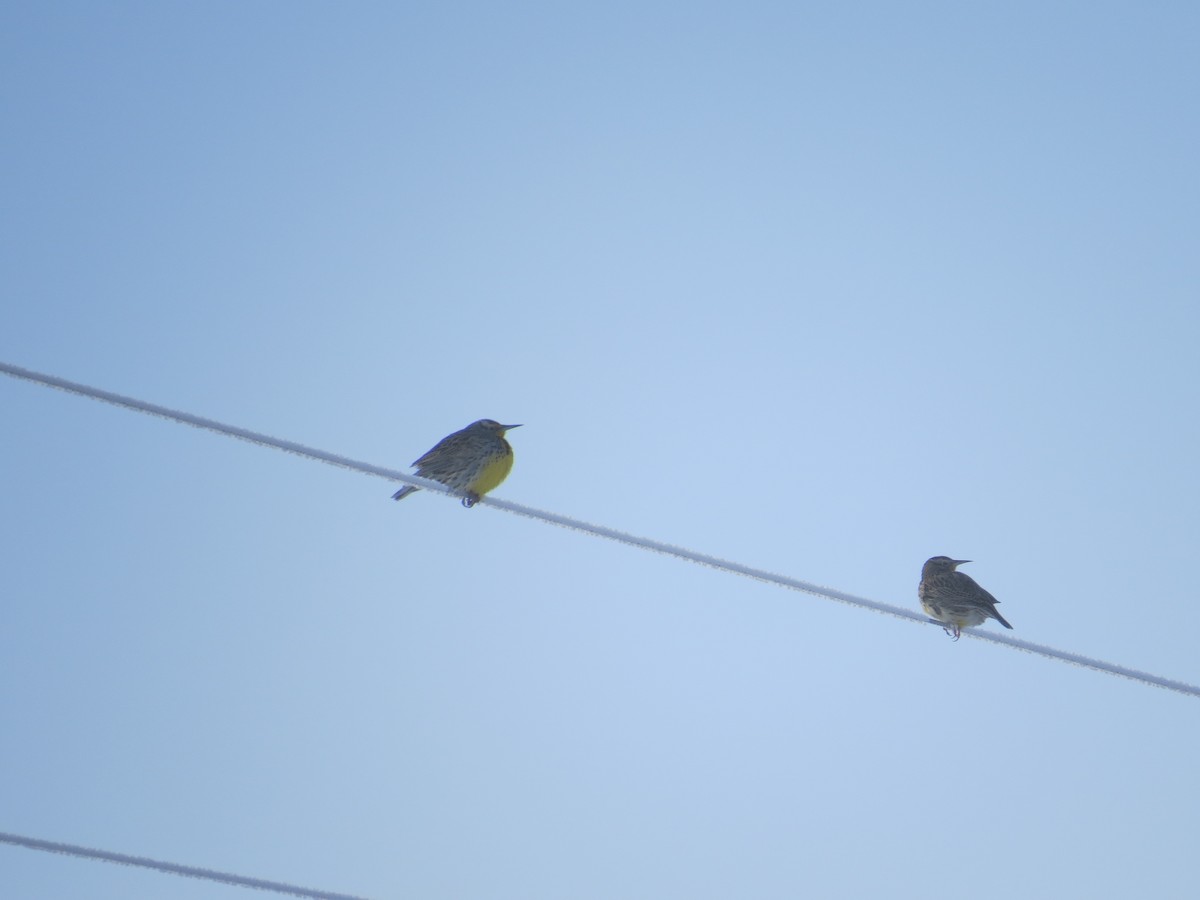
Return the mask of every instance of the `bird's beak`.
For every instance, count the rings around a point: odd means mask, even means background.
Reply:
[[[507,431],[519,427],[523,426],[520,424],[515,424],[511,425],[503,425],[501,426],[503,430]]]
[[[956,566],[972,562],[969,560],[953,560],[953,561]]]

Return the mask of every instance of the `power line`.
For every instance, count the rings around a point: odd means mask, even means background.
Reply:
[[[175,875],[223,883],[236,886],[280,893],[315,900],[365,900],[354,895],[320,891],[294,885],[146,858],[0,832],[0,842],[46,852],[69,855],[82,858],[151,869]]]
[[[291,453],[332,465],[395,481],[411,484],[442,494],[454,494],[442,484],[391,469],[377,466],[107,391],[0,362],[0,373],[242,440]],[[480,503],[533,519],[783,587],[921,624],[937,624],[920,613],[692,551],[672,545],[511,502],[484,496]],[[971,638],[1005,646],[1200,698],[1200,687],[1187,683],[994,632],[965,629],[962,633]]]
[[[870,610],[920,624],[942,626],[921,613],[850,594],[649,539],[636,536],[495,498],[485,497],[480,501],[497,508],[565,527],[756,580]],[[1004,633],[971,629],[962,629],[962,636],[1009,647],[1193,696],[1200,697],[1200,686],[1195,685],[1010,636]]]

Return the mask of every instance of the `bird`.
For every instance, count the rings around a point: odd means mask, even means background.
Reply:
[[[1013,628],[996,609],[997,600],[969,576],[956,571],[956,567],[971,561],[951,559],[945,556],[936,556],[926,561],[923,567],[918,592],[923,611],[943,625],[945,631],[956,640],[960,638],[962,628],[980,625],[992,617],[1007,629]]]
[[[412,464],[416,470],[415,474],[441,483],[461,494],[463,506],[469,508],[475,505],[481,497],[501,484],[511,471],[514,457],[512,448],[504,436],[507,431],[522,426],[518,425],[503,425],[492,419],[480,419],[444,438]],[[407,484],[391,497],[399,501],[420,488]]]

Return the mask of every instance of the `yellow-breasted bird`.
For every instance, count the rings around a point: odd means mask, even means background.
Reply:
[[[481,497],[501,484],[511,471],[514,457],[513,450],[504,436],[506,432],[521,425],[503,425],[491,419],[481,419],[444,438],[412,464],[416,469],[415,474],[441,483],[463,495],[462,504],[468,508],[472,507]],[[399,500],[420,489],[411,485],[406,485],[394,494],[392,499]]]
[[[969,560],[955,560],[941,555],[927,560],[923,567],[918,592],[923,611],[944,626],[944,630],[956,640],[960,637],[962,628],[980,625],[992,617],[1006,628],[1013,628],[996,610],[997,600],[967,575],[956,571],[957,566],[970,562]]]

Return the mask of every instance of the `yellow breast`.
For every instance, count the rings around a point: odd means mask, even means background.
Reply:
[[[492,458],[481,467],[479,473],[467,487],[468,490],[481,495],[485,494],[497,487],[504,481],[512,469],[514,456],[510,453]]]

